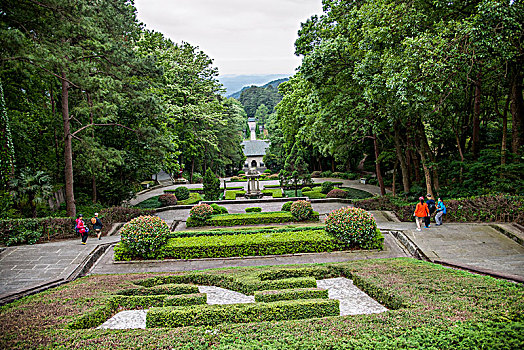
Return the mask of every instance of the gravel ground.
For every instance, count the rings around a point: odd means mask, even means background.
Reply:
[[[317,280],[317,288],[328,289],[328,298],[340,300],[340,316],[350,315],[377,313],[388,311],[387,309],[355,286],[351,280],[342,277],[329,279]],[[99,329],[125,329],[146,328],[146,318],[147,310],[131,310],[119,312],[99,327]],[[241,293],[218,287],[210,286],[199,286],[199,292],[207,294],[207,304],[214,304],[254,303],[254,297],[245,295]]]

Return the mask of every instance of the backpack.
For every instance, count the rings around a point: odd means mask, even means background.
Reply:
[[[96,224],[97,220],[94,216],[92,219],[91,217],[91,222],[93,225]]]
[[[434,201],[433,203],[429,203],[428,205],[429,213],[432,214],[435,212],[436,208]]]

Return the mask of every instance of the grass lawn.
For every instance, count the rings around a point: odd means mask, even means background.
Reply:
[[[518,349],[524,346],[524,290],[523,286],[407,258],[393,259],[363,260],[337,264],[325,264],[332,277],[338,274],[353,278],[355,284],[388,307],[390,311],[376,314],[287,321],[278,321],[193,327],[126,330],[69,329],[68,325],[82,315],[104,305],[109,296],[122,289],[136,286],[131,282],[161,274],[98,275],[90,276],[21,300],[0,308],[0,348],[5,349],[160,349],[400,349]],[[215,280],[227,287],[227,280],[249,281],[256,282],[258,276],[290,267],[263,267],[208,270],[197,273],[214,275]]]

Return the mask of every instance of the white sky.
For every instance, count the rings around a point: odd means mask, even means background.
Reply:
[[[214,60],[214,65],[219,68],[220,75],[241,74],[287,74],[292,75],[301,62],[300,58],[294,55],[294,45],[301,22],[305,21],[314,14],[322,14],[321,0],[135,0],[139,20],[149,29],[161,32],[167,37],[176,42],[186,41],[198,47]]]

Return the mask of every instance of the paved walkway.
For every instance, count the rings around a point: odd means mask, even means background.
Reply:
[[[414,223],[391,222],[391,216],[384,212],[374,212],[379,228],[384,231],[399,231],[431,260],[451,265],[466,266],[483,271],[489,271],[504,275],[512,275],[518,280],[524,280],[524,246],[512,240],[489,225],[477,224],[446,224],[416,232]],[[66,241],[28,246],[9,247],[0,252],[0,299],[14,292],[59,279],[66,279],[74,274],[91,255],[99,243],[117,243],[119,236],[103,237],[101,241],[90,238],[87,245],[81,245],[79,240]],[[351,260],[409,256],[403,245],[391,234],[385,234],[386,250],[379,252],[342,252],[261,257],[219,259],[179,260],[160,262],[130,263],[113,263],[112,258],[113,251],[110,247],[89,272],[99,274],[116,273],[175,271],[183,271],[225,267],[337,262]],[[325,203],[315,209],[323,212],[330,211],[334,207],[347,205],[339,203]],[[181,212],[177,214],[183,219],[185,214]]]

